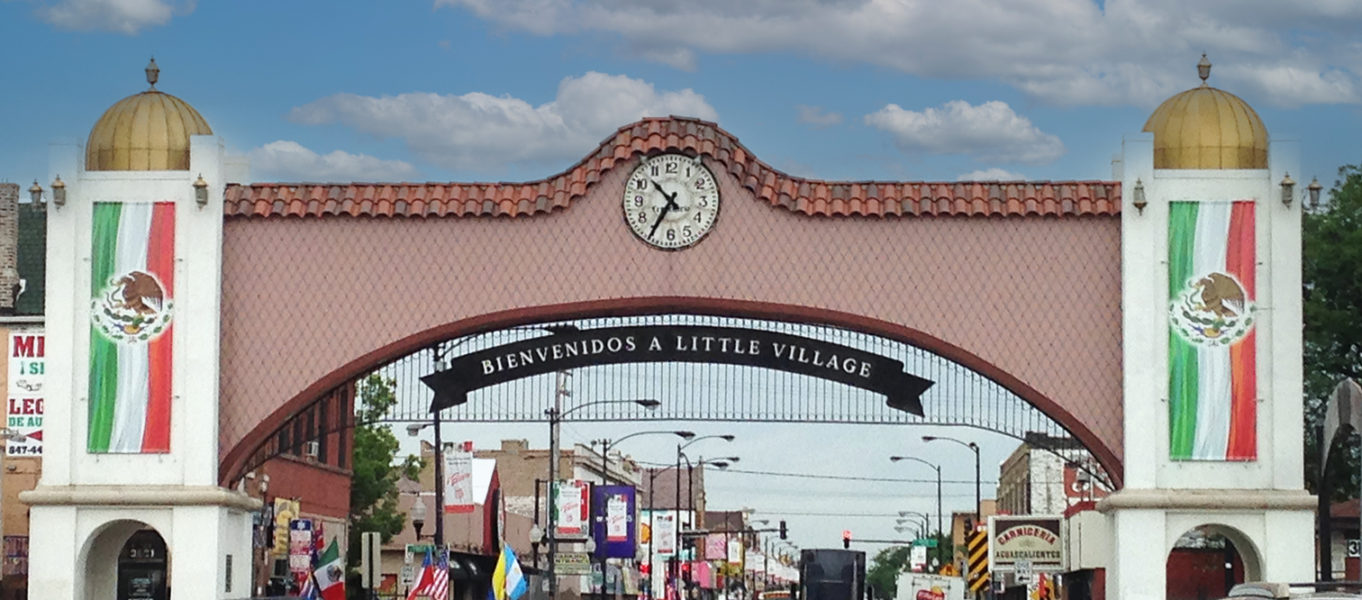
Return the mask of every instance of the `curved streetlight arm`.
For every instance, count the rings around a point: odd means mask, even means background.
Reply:
[[[936,464],[921,458],[910,456],[891,456],[890,460],[894,462],[898,462],[906,460],[915,461],[926,465],[934,469],[939,476],[942,468]]]
[[[694,432],[682,430],[653,430],[651,431],[645,431],[635,432],[612,440],[608,439],[594,440],[593,444],[598,443],[611,446],[617,446],[623,441],[637,436],[648,435],[659,435],[668,434],[675,435],[684,439],[690,439],[695,436]]]
[[[685,444],[678,446],[678,454],[685,450],[684,449],[697,442],[707,439],[723,439],[730,442],[734,440],[736,436],[729,434],[716,434],[712,435],[707,435],[696,437],[690,440]]]
[[[890,461],[897,462],[904,460],[909,460],[919,462],[928,466],[934,469],[936,474],[936,488],[937,536],[943,535],[942,494],[942,471],[940,466],[931,462],[917,457],[909,456],[891,456]],[[944,546],[938,546],[938,561],[943,564],[945,563]]]
[[[655,409],[660,405],[660,401],[649,399],[619,399],[617,400],[601,400],[591,401],[579,404],[561,412],[557,412],[554,408],[546,409],[545,414],[549,416],[551,421],[560,421],[565,417],[581,409],[593,406],[612,404],[620,404],[633,403],[649,409]]]
[[[980,448],[976,442],[967,442],[950,437],[925,435],[921,437],[924,442],[930,442],[938,440],[949,441],[966,447],[974,453],[975,463],[975,503],[974,524],[977,526],[980,519],[982,519],[981,494]]]

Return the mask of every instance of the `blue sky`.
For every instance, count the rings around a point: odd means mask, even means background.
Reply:
[[[1215,65],[1209,83],[1241,96],[1259,111],[1272,137],[1300,140],[1302,182],[1314,175],[1330,187],[1339,165],[1362,163],[1362,4],[1356,0],[1109,0],[688,0],[484,0],[179,2],[168,0],[0,0],[0,71],[6,90],[0,115],[0,181],[49,181],[47,143],[59,140],[83,141],[102,112],[119,99],[146,89],[142,69],[153,54],[162,69],[158,87],[195,105],[234,154],[248,155],[255,181],[520,181],[551,176],[582,158],[615,129],[643,116],[681,114],[717,121],[760,158],[793,175],[826,179],[940,181],[963,179],[1108,179],[1123,135],[1137,133],[1160,100],[1199,84],[1194,66],[1204,51]],[[744,425],[744,439],[731,446],[754,470],[795,471],[790,449],[820,448],[829,464],[802,465],[813,472],[915,477],[927,474],[865,461],[864,436],[856,430],[806,428]],[[909,507],[892,496],[929,490],[855,484],[759,480],[718,473],[710,479],[715,507],[782,506],[782,493],[816,490],[826,511],[882,512],[930,506],[920,494]],[[848,519],[806,519],[791,524],[802,545],[835,545]],[[959,433],[984,445],[985,480],[1016,443],[995,435]],[[542,447],[539,427],[516,431],[449,432],[447,439],[473,437],[484,447],[502,437],[526,437]],[[969,479],[972,458],[963,448],[936,448],[942,464]],[[972,486],[950,484],[947,507],[964,509],[972,499]],[[565,432],[579,441],[612,434],[607,425],[582,425]],[[906,435],[902,453],[924,452],[921,429]],[[667,461],[666,452],[639,450],[645,460]],[[893,519],[872,524],[885,536]],[[880,442],[875,455],[893,453]]]
[[[195,105],[234,153],[251,156],[253,180],[529,180],[554,174],[579,159],[616,128],[644,115],[683,114],[716,120],[764,160],[794,175],[822,178],[948,181],[961,178],[1110,179],[1110,159],[1162,99],[1197,84],[1194,65],[1204,51],[1215,65],[1210,83],[1242,96],[1259,111],[1273,137],[1300,139],[1304,180],[1316,174],[1329,186],[1339,164],[1362,162],[1362,43],[1347,34],[1362,28],[1362,3],[1346,0],[1212,0],[1188,8],[1175,0],[1092,2],[1088,0],[776,0],[663,2],[623,0],[449,0],[394,2],[174,2],[167,0],[9,0],[0,3],[8,51],[0,61],[9,92],[0,121],[0,179],[21,182],[47,178],[47,142],[84,139],[105,107],[146,87],[141,70],[153,54],[162,68],[160,88]]]

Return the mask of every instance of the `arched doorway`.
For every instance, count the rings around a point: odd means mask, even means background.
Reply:
[[[156,529],[144,522],[131,520],[117,520],[106,524],[93,533],[87,543],[83,570],[85,598],[115,598],[119,600],[167,600],[170,596],[170,553],[166,541]]]
[[[1239,531],[1227,526],[1210,524],[1188,530],[1179,537],[1168,555],[1166,563],[1166,600],[1204,600],[1226,597],[1233,586],[1244,581],[1258,579],[1261,575],[1261,561],[1251,541]]]

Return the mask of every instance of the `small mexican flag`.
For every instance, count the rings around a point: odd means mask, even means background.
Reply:
[[[1169,395],[1170,457],[1175,460],[1254,460],[1256,456],[1256,400],[1255,283],[1256,278],[1255,207],[1252,201],[1226,202],[1170,202],[1169,243]]]
[[[319,558],[314,573],[316,584],[323,600],[344,600],[345,596],[344,584],[345,574],[344,564],[341,558],[337,541],[333,539],[328,547]]]

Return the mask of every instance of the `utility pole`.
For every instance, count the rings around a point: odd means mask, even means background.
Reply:
[[[548,498],[548,560],[549,596],[550,600],[556,600],[558,587],[556,572],[557,541],[556,537],[557,495],[559,448],[559,428],[562,411],[562,400],[571,395],[568,384],[572,374],[567,371],[558,371],[553,407],[549,409],[550,435]]]

